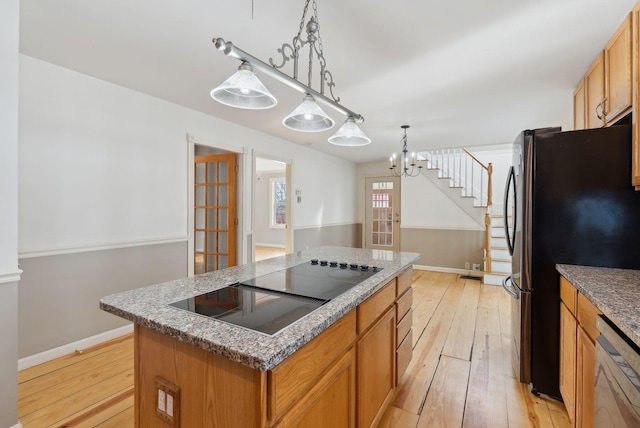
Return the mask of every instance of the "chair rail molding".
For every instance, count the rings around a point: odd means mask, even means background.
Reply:
[[[5,284],[19,282],[21,278],[22,270],[16,267],[17,268],[6,268],[0,269],[0,285]]]

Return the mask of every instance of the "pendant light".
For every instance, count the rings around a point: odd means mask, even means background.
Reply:
[[[335,125],[334,121],[325,111],[320,108],[311,95],[305,95],[302,103],[288,115],[283,120],[283,124],[288,128],[296,131],[305,132],[318,132],[327,130],[331,128]]]
[[[243,63],[236,75],[243,71],[242,76],[253,83],[237,84],[233,76],[211,92],[211,97],[224,104],[239,108],[260,109],[274,107],[277,102],[252,71],[259,71],[304,94],[303,102],[283,120],[284,126],[297,131],[306,132],[318,132],[330,129],[335,125],[334,120],[315,103],[319,101],[347,117],[345,123],[330,139],[331,144],[350,146],[369,144],[371,140],[355,125],[364,121],[363,116],[339,104],[340,99],[333,94],[334,83],[332,74],[326,67],[320,30],[316,0],[305,0],[302,17],[292,44],[284,43],[277,51],[283,57],[276,61],[272,58],[266,63],[221,38],[213,38],[214,46],[226,55],[238,59]],[[308,81],[306,85],[298,80],[298,71],[299,59],[308,57]],[[314,60],[319,66],[319,91],[311,87]],[[293,65],[292,77],[280,71],[290,60]],[[308,55],[301,52],[304,45],[308,45]],[[308,13],[311,16],[305,25]],[[329,89],[325,96],[325,87]]]
[[[362,146],[371,143],[371,139],[364,134],[356,124],[354,119],[349,116],[341,128],[339,129],[328,139],[329,143],[340,146]]]
[[[245,109],[266,109],[271,108],[277,105],[277,100],[262,83],[255,74],[250,64],[243,60],[237,72],[211,91],[211,97],[217,101],[228,106]]]

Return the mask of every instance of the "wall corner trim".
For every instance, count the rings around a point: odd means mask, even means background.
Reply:
[[[11,283],[19,282],[21,278],[22,270],[18,268],[10,268],[6,269],[0,269],[0,284]]]
[[[8,427],[11,428],[23,428],[23,425],[22,427],[21,423],[18,422],[17,424],[12,426],[13,427]]]
[[[134,332],[133,323],[114,329],[52,349],[43,352],[19,359],[18,362],[18,371],[26,369],[42,363],[47,362],[60,357],[71,354],[78,350],[82,350],[87,348],[104,342]]]

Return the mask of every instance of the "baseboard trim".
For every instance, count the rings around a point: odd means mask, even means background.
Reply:
[[[22,423],[16,423],[18,424],[11,426],[13,427],[8,427],[11,428],[22,428],[24,427],[20,424]]]
[[[256,247],[259,246],[272,248],[276,248],[283,249],[286,247],[285,245],[277,244],[259,243],[256,243],[255,245]]]
[[[19,359],[18,362],[18,371],[23,370],[52,360],[63,356],[71,354],[78,350],[81,350],[124,335],[133,332],[133,323],[77,341],[33,355]]]
[[[465,275],[478,276],[482,276],[485,272],[465,269],[461,269],[442,267],[438,267],[422,265],[413,265],[414,269],[419,270],[431,271],[447,273],[452,273]]]

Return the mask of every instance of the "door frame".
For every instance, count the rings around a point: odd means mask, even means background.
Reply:
[[[192,134],[187,134],[187,187],[187,234],[188,238],[187,247],[188,254],[187,261],[187,273],[189,277],[194,276],[194,255],[195,243],[194,222],[195,210],[194,206],[195,200],[195,145],[205,146],[236,154],[238,169],[236,186],[237,184],[236,214],[238,219],[238,224],[236,230],[236,265],[246,264],[246,257],[244,249],[244,238],[246,234],[244,218],[245,216],[245,181],[244,179],[245,163],[248,157],[244,148],[237,148],[214,141],[195,136]]]
[[[252,171],[251,183],[254,183],[256,179],[256,158],[266,159],[281,162],[285,164],[286,198],[286,215],[285,238],[285,254],[289,254],[294,251],[293,244],[293,229],[292,225],[293,215],[293,182],[292,178],[293,164],[293,159],[260,152],[254,150],[252,154],[252,164],[251,173]],[[250,249],[251,255],[250,262],[255,261],[255,238],[253,232],[255,227],[254,216],[251,214],[250,227],[252,236]],[[251,189],[251,206],[254,206],[255,194],[255,190],[252,184]]]
[[[364,176],[364,220],[362,237],[363,243],[363,248],[369,249],[373,248],[368,235],[369,209],[371,202],[368,191],[369,183],[373,181],[392,181],[394,184],[394,194],[398,202],[394,205],[396,208],[397,222],[397,234],[394,229],[394,246],[390,248],[386,248],[386,250],[396,251],[400,251],[401,247],[401,178],[388,175],[383,175],[373,174]]]

